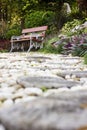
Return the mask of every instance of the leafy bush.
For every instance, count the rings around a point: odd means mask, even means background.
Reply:
[[[78,56],[84,56],[84,55],[87,51],[87,34],[84,34],[80,35],[76,35],[71,37],[69,41],[70,42],[64,43],[62,44],[64,44],[63,49],[63,53],[68,53],[66,54],[71,53],[73,54],[71,55]]]
[[[64,50],[62,49],[63,47],[62,48],[63,44],[59,44],[56,48],[53,44],[54,43],[60,39],[58,37],[54,37],[49,40],[48,41],[47,43],[46,41],[44,48],[40,50],[46,53],[52,53],[59,54]]]
[[[4,53],[9,51],[8,50],[0,48],[0,53]]]
[[[80,20],[83,19],[83,15],[82,14],[79,10],[77,5],[75,4],[72,8],[72,10],[70,14],[69,15],[69,19],[71,20],[76,19]]]
[[[26,15],[25,22],[25,27],[32,27],[44,25],[52,25],[53,17],[54,17],[54,13],[50,11],[45,12],[47,11],[36,11],[34,12],[35,11],[31,12],[31,13]]]
[[[87,64],[87,52],[84,56],[84,63]]]
[[[81,20],[74,19],[73,21],[69,22],[66,23],[63,27],[61,31],[61,33],[66,35],[70,36],[78,34],[80,34],[84,31],[83,30],[79,30],[78,28],[79,24],[80,26],[82,22]],[[77,29],[75,30],[73,32],[73,29]]]
[[[0,39],[5,39],[6,38],[5,34],[7,29],[7,25],[5,21],[3,20],[1,21],[0,22]]]
[[[18,35],[17,36],[21,34],[21,30],[20,25],[16,24],[11,25],[13,26],[9,25],[8,27],[8,31],[7,29],[6,35],[5,33],[7,39],[10,39],[12,35],[16,35],[14,36]]]
[[[49,26],[49,30],[51,26],[51,31],[53,27],[54,29],[53,23],[54,17],[54,13],[51,11],[34,11],[29,13],[28,13],[25,18],[25,28],[35,27],[39,26],[48,25]]]

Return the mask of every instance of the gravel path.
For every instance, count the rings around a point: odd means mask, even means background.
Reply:
[[[0,53],[0,105],[1,113],[0,120],[2,123],[0,126],[0,130],[49,130],[59,130],[57,129],[64,130],[75,130],[79,127],[79,130],[87,130],[87,129],[83,129],[84,125],[86,128],[87,122],[87,111],[82,111],[79,107],[82,103],[84,108],[86,108],[87,100],[87,70],[87,66],[83,64],[83,59],[78,57],[73,57],[70,55],[66,56],[62,55],[52,54],[34,53],[30,52],[31,53],[22,53],[15,52],[11,53]],[[26,108],[30,110],[30,112],[25,112],[26,118],[22,112],[21,115],[22,119],[25,119],[25,121],[23,120],[20,122],[24,122],[23,125],[20,125],[19,117],[21,117],[17,114],[21,111],[23,112],[24,106],[27,106],[27,104],[31,104],[31,106],[35,103],[35,108],[30,106],[26,107]],[[34,112],[34,116],[43,113],[45,117],[37,119],[36,123],[36,125],[34,120],[32,119],[28,123],[26,120],[28,120],[28,116],[32,117],[33,118],[33,114],[29,114]],[[13,116],[14,108],[18,110],[15,117]],[[67,117],[65,114],[66,112],[71,121],[69,120],[64,121]],[[40,111],[39,113],[36,108],[37,103],[40,107],[39,109]],[[50,110],[49,114],[44,113],[45,110],[48,111],[49,108]],[[75,108],[76,112],[77,110],[84,114],[79,114],[74,111]],[[78,123],[76,123],[75,118],[76,114],[77,116]],[[8,119],[9,114],[9,110],[10,112],[11,110],[12,114]],[[73,111],[71,115],[68,115],[70,110],[71,111]],[[67,108],[63,110],[63,104]],[[54,116],[55,116],[55,120],[50,119]],[[53,110],[52,106],[55,106],[55,111]],[[59,113],[59,117],[56,116],[56,113]],[[57,110],[58,106],[60,107],[60,110]],[[69,111],[68,109],[68,106],[71,106]],[[42,108],[46,109],[41,112]],[[31,112],[32,107],[34,110],[32,110],[33,112]],[[35,109],[37,112],[37,114],[35,113]],[[56,122],[52,125],[51,123]],[[46,120],[47,116],[49,118]],[[17,125],[12,125],[13,123]],[[48,104],[48,108],[47,106],[46,104]],[[64,119],[60,118],[64,117]],[[32,123],[30,123],[31,121],[32,120]],[[19,105],[22,104],[21,106]],[[61,116],[60,114],[61,111]],[[31,125],[34,124],[33,126]],[[50,123],[50,128],[49,126]]]

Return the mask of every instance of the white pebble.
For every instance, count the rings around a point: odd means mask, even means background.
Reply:
[[[9,107],[13,105],[14,104],[12,100],[11,99],[7,99],[9,100],[4,101],[3,106],[5,107]]]
[[[25,102],[31,101],[37,98],[34,96],[29,96],[27,97],[22,98],[22,100],[20,101]]]
[[[71,89],[71,91],[82,90],[83,88],[83,86],[82,86],[76,85],[78,86],[73,86]]]
[[[12,94],[10,93],[4,92],[0,92],[0,100],[12,99],[10,98],[12,98]]]
[[[0,130],[6,130],[4,126],[1,124],[0,125]]]
[[[66,79],[70,79],[70,75],[66,75],[65,78]]]
[[[73,74],[71,77],[73,79],[77,78],[75,77],[77,76]]]
[[[25,88],[24,91],[24,93],[30,95],[35,95],[33,94],[38,95],[42,95],[42,93],[43,93],[41,89],[37,88]]]
[[[0,85],[2,88],[10,86],[6,83],[1,83]]]
[[[22,99],[21,98],[17,98],[15,101],[15,103],[21,103],[22,101]]]

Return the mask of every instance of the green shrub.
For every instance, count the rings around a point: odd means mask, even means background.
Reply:
[[[70,53],[75,56],[84,56],[85,52],[86,54],[87,48],[87,34],[80,34],[82,35],[77,35],[70,37],[68,42],[64,42],[63,45],[64,43],[63,49],[63,53],[67,53],[66,54]]]
[[[49,31],[52,31],[53,28],[54,30],[53,21],[54,17],[54,13],[51,11],[35,11],[28,13],[25,18],[25,28],[35,27],[40,26],[46,25],[49,26]],[[50,29],[51,26],[51,30]]]
[[[5,39],[6,38],[5,34],[7,29],[7,25],[5,21],[1,20],[3,21],[0,21],[0,39]]]
[[[54,17],[54,13],[50,11],[45,12],[47,11],[35,11],[31,12],[31,13],[26,15],[25,22],[25,27],[32,27],[44,25],[52,25],[53,17]]]
[[[73,21],[65,23],[65,24],[62,29],[61,32],[62,34],[70,36],[78,34],[80,34],[84,31],[82,30],[77,29],[74,31],[71,30],[73,29],[77,26],[78,26],[83,22],[81,20],[75,19]]]
[[[87,52],[84,56],[84,63],[87,64]]]
[[[8,50],[0,48],[0,53],[4,53],[8,52]]]
[[[46,42],[44,48],[40,50],[46,53],[51,53],[60,54],[63,50],[63,46],[62,48],[63,44],[59,44],[56,48],[52,43],[53,43],[59,40],[59,38],[58,37],[54,37],[51,39],[47,41],[49,42]]]
[[[12,35],[16,35],[14,36],[18,35],[17,36],[21,34],[21,30],[20,25],[16,24],[13,24],[11,27],[9,24],[7,32],[6,31],[6,35],[5,33],[7,39],[10,39]]]

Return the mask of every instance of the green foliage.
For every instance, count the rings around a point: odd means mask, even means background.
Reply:
[[[45,92],[49,89],[47,87],[43,86],[41,88],[43,92]]]
[[[7,25],[5,21],[1,21],[0,24],[0,39],[5,39],[6,38],[5,34],[7,29]]]
[[[70,37],[68,42],[64,43],[66,42],[63,42],[63,54],[69,54],[70,53],[75,56],[84,56],[84,55],[87,51],[87,34],[83,34],[81,35],[77,35]]]
[[[52,38],[46,42],[44,48],[40,50],[45,53],[52,53],[59,54],[64,50],[62,48],[63,44],[60,44],[56,47],[52,44],[60,39],[58,37],[54,37]]]
[[[72,50],[71,52],[73,56],[83,56],[84,55],[86,50],[85,51],[84,46],[80,46],[82,45],[78,46],[76,45]]]
[[[83,55],[87,53],[87,34],[82,34],[80,35],[75,35],[71,37],[68,37],[60,39],[57,37],[51,38],[50,41],[49,39],[47,43],[45,43],[45,46],[43,50],[44,52],[49,53],[64,54],[72,54],[74,56],[85,56]]]
[[[0,48],[0,53],[4,53],[8,52],[8,50]]]
[[[17,36],[21,34],[21,30],[20,25],[16,24],[12,25],[11,27],[11,25],[9,26],[7,31],[6,34],[6,38],[8,39],[12,38],[10,37],[14,35],[16,36],[17,34]]]
[[[51,11],[32,11],[34,12],[30,12],[30,13],[26,15],[25,20],[25,28],[32,27],[40,26],[45,25],[51,26],[53,23],[52,24],[54,15],[55,14]]]
[[[69,14],[69,18],[70,20],[77,19],[81,20],[82,18],[82,14],[80,13],[78,8],[76,4],[72,7],[71,13]]]
[[[87,52],[84,56],[84,63],[87,64]]]
[[[2,20],[0,23],[0,39],[10,39],[12,35],[20,35],[21,33],[20,20],[18,16],[13,15],[12,17],[12,21],[10,24],[10,21],[6,22]]]
[[[82,31],[80,30],[71,31],[73,30],[71,29],[75,29],[74,28],[82,23],[83,22],[77,19],[74,19],[73,21],[65,23],[65,24],[61,31],[62,33],[62,34],[70,36],[82,33]]]

